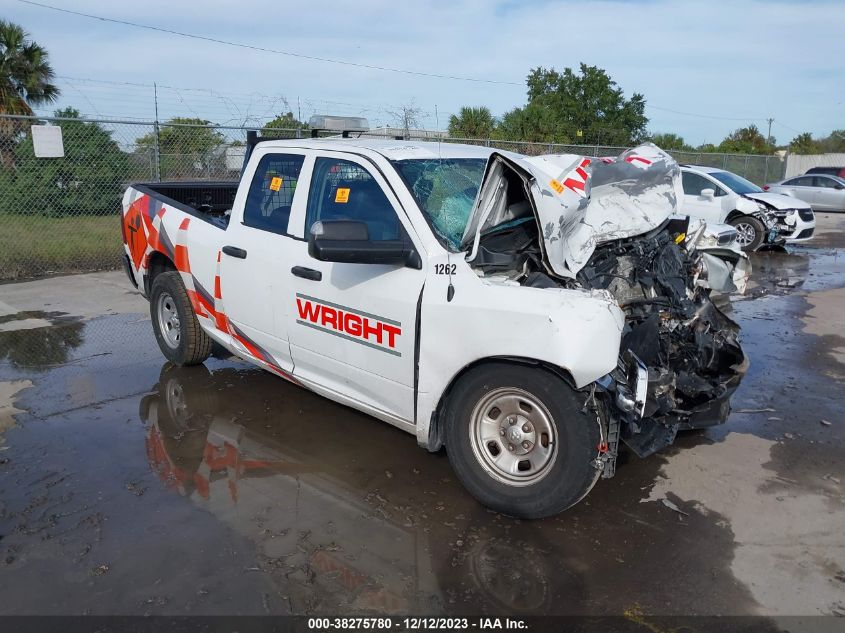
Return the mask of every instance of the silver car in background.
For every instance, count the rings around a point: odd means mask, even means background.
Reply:
[[[768,184],[763,187],[766,192],[783,194],[796,197],[810,204],[814,211],[845,211],[845,179],[834,175],[818,174],[806,174],[786,179],[778,183]]]

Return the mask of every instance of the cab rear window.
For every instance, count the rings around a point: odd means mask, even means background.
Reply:
[[[243,223],[247,226],[258,229],[280,234],[286,233],[290,216],[291,207],[299,176],[304,160],[304,156],[291,154],[268,154],[261,159],[250,186],[244,211]]]

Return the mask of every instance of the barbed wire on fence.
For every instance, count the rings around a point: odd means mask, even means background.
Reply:
[[[248,131],[254,131],[283,140],[308,136],[309,130],[223,125],[206,126],[108,118],[32,117],[0,115],[0,281],[34,277],[48,274],[103,270],[119,267],[122,250],[118,218],[123,192],[129,183],[160,180],[235,180],[240,173]],[[409,140],[481,145],[528,155],[571,153],[597,157],[618,155],[625,147],[603,145],[576,145],[491,139],[448,138],[442,131],[413,130]],[[679,162],[725,168],[760,184],[784,177],[785,161],[777,156],[769,156],[669,151]],[[62,128],[63,158],[36,158],[31,125],[52,124]],[[383,127],[360,135],[367,138],[393,138],[403,130]]]

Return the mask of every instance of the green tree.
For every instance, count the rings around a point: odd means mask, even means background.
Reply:
[[[225,139],[223,135],[215,129],[210,121],[196,118],[175,117],[160,125],[158,133],[154,130],[136,139],[136,153],[143,155],[149,161],[155,160],[157,145],[161,177],[165,179],[174,179],[204,176],[222,169],[225,161],[223,154]]]
[[[835,130],[825,138],[819,141],[820,151],[826,153],[838,153],[845,152],[845,130],[839,129],[841,130]]]
[[[477,107],[465,107],[461,108],[458,115],[451,115],[448,127],[448,132],[451,137],[458,138],[481,139],[490,138],[496,125],[496,121],[488,107],[483,106]]]
[[[571,143],[572,139],[566,127],[562,126],[554,112],[538,104],[529,103],[525,106],[515,108],[504,115],[495,130],[493,136],[504,140],[517,141],[567,143]]]
[[[69,214],[105,215],[119,212],[125,182],[129,175],[128,155],[121,150],[108,131],[97,124],[75,120],[61,121],[65,158],[35,158],[31,135],[20,141],[15,150],[15,161],[18,166],[8,185],[7,207],[3,211],[20,213],[59,216]],[[56,117],[79,119],[79,112],[71,108],[54,112]]]
[[[528,102],[525,107],[513,110],[504,116],[501,127],[503,137],[515,140],[511,135],[517,131],[536,141],[631,145],[645,139],[648,120],[644,113],[645,101],[642,95],[635,93],[630,99],[626,99],[622,90],[603,69],[581,63],[578,72],[566,67],[562,72],[540,67],[532,70],[527,78]]]
[[[775,142],[773,138],[767,140],[754,123],[746,127],[737,129],[726,137],[719,146],[719,151],[735,153],[758,154],[770,154],[774,152],[775,148]]]
[[[33,107],[53,102],[59,95],[59,90],[51,81],[54,75],[46,50],[29,39],[29,35],[20,26],[4,20],[0,20],[0,114],[25,115],[33,115]],[[14,168],[13,151],[18,137],[27,127],[26,121],[0,120],[0,164],[7,169]]]
[[[309,125],[298,120],[291,111],[279,115],[264,126],[262,130],[262,134],[272,130],[304,130],[309,129]],[[273,136],[271,132],[268,136]]]
[[[811,133],[806,132],[798,135],[790,142],[789,151],[799,154],[815,154],[820,152],[820,144],[814,140]]]
[[[693,151],[693,147],[687,144],[681,136],[673,133],[656,133],[652,135],[650,141],[662,149],[666,150],[685,151]]]

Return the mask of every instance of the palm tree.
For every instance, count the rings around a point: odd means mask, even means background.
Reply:
[[[469,138],[474,139],[489,138],[497,122],[487,107],[481,107],[461,107],[459,115],[451,115],[449,125],[449,135],[456,138]]]
[[[33,115],[33,107],[52,102],[59,96],[59,90],[51,81],[54,75],[53,70],[48,61],[48,54],[45,49],[29,39],[29,34],[19,25],[0,19],[0,163],[5,168],[12,168],[14,164],[13,151],[16,138],[25,127],[21,121],[1,118],[3,114],[20,115]]]

